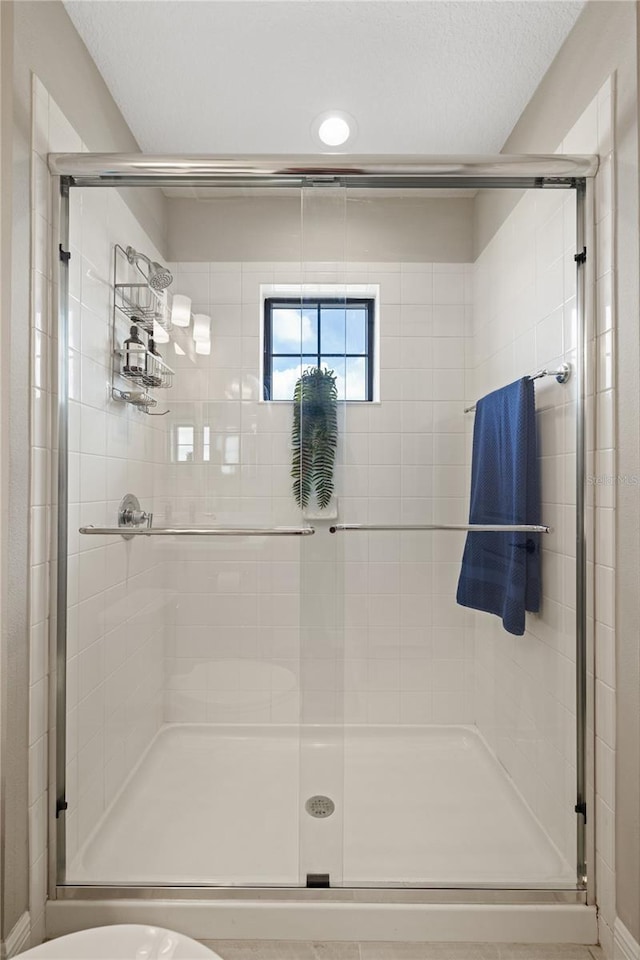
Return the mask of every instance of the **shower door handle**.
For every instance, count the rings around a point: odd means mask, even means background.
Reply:
[[[553,532],[551,527],[539,524],[406,524],[334,524],[329,529],[330,533],[348,532],[421,531],[492,532],[514,532],[543,533],[548,534]]]
[[[120,535],[127,538],[142,536],[142,537],[157,536],[238,537],[285,536],[312,536],[315,532],[314,527],[248,528],[169,527],[165,528],[141,527],[97,527],[90,525],[78,528],[81,535]]]

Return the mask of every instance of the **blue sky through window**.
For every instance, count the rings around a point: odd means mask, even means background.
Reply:
[[[296,382],[304,369],[318,366],[335,372],[339,399],[357,401],[370,400],[371,382],[369,366],[372,362],[370,345],[372,321],[372,301],[340,302],[320,300],[302,304],[294,302],[265,301],[265,387],[268,398],[274,400],[292,400]]]

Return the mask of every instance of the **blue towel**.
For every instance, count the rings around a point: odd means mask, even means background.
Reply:
[[[537,524],[541,522],[536,436],[534,383],[526,377],[488,395],[476,403],[473,445],[470,513],[469,522],[473,524]],[[457,594],[458,604],[500,616],[506,631],[521,636],[525,628],[525,610],[536,612],[540,609],[541,582],[539,534],[502,532],[488,533],[469,532],[467,536]]]

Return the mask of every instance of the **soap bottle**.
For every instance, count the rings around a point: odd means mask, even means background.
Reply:
[[[160,366],[156,359],[162,362],[162,358],[156,348],[154,338],[149,336],[148,347],[145,359],[145,374],[144,381],[150,386],[160,386],[162,382],[162,378],[159,374]]]
[[[133,376],[144,376],[146,365],[146,348],[139,335],[137,326],[133,324],[130,329],[130,337],[124,341],[124,361],[123,372],[128,375]]]

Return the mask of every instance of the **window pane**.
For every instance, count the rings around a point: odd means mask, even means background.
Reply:
[[[272,353],[292,353],[317,350],[317,317],[315,309],[292,306],[274,308],[272,312]]]
[[[268,400],[291,400],[297,380],[303,371],[316,366],[320,351],[322,368],[334,370],[339,399],[362,401],[370,399],[367,395],[371,346],[368,342],[369,301],[349,303],[345,300],[296,302],[290,304],[273,299],[271,303],[271,356],[272,376]]]
[[[323,353],[345,353],[346,331],[345,307],[322,307],[321,314],[321,345]]]
[[[235,465],[240,463],[240,437],[237,435],[229,435],[224,438],[224,465]]]
[[[177,426],[177,444],[193,445],[194,433],[194,428],[191,426]]]
[[[301,375],[303,369],[316,366],[316,358],[312,356],[303,356],[302,358],[292,357],[273,357],[273,364],[271,400],[292,400],[296,383]]]
[[[367,347],[367,339],[366,335],[367,325],[367,314],[365,310],[361,309],[349,309],[347,313],[346,353],[365,354]]]
[[[366,360],[363,356],[362,358],[346,358],[346,376],[345,399],[350,400],[358,400],[362,401],[367,399],[367,383]]]
[[[336,376],[336,380],[338,400],[345,400],[345,357],[323,357],[321,361],[321,367],[325,370],[332,370]]]

